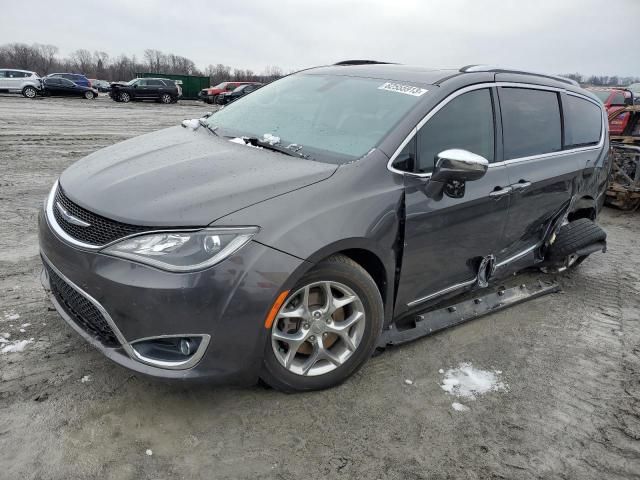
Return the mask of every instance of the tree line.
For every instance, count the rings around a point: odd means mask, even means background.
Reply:
[[[223,64],[209,65],[202,72],[190,58],[147,48],[141,58],[123,54],[113,57],[102,51],[91,52],[85,49],[76,50],[66,57],[60,57],[58,46],[37,43],[30,45],[19,43],[11,43],[0,46],[0,68],[13,68],[34,71],[42,76],[56,72],[82,73],[88,77],[111,81],[127,81],[136,77],[136,73],[145,72],[168,74],[208,76],[212,85],[225,81],[258,81],[266,83],[283,76],[284,72],[280,67],[270,66],[258,73],[250,69],[234,68]]]
[[[572,73],[570,74],[563,74],[562,76],[576,81],[582,85],[601,86],[617,86],[624,87],[634,83],[640,82],[640,77],[636,76],[620,76],[616,75],[610,76],[599,76],[593,75],[589,76],[578,73]]]

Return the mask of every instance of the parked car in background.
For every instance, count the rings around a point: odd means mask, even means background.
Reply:
[[[608,114],[624,108],[625,107],[633,104],[633,93],[629,89],[614,87],[610,88],[602,87],[591,87],[586,89],[591,92],[599,98],[605,106]]]
[[[98,91],[91,87],[79,85],[68,79],[60,77],[45,77],[43,80],[43,94],[46,96],[56,96],[79,97],[83,97],[87,99],[95,99],[98,95]]]
[[[259,82],[235,81],[233,82],[227,81],[210,88],[201,90],[199,96],[205,103],[213,104],[217,102],[217,97],[222,93],[231,92],[241,85],[254,84],[259,84]]]
[[[243,96],[256,90],[263,85],[258,83],[256,84],[247,84],[239,86],[232,91],[228,92],[224,92],[218,95],[216,101],[217,104],[224,105],[232,102],[242,97]]]
[[[93,88],[97,89],[98,91],[102,93],[106,93],[110,91],[110,82],[109,82],[105,80],[93,79],[89,79]]]
[[[628,90],[632,91],[632,92],[634,96],[634,103],[636,104],[640,103],[640,83],[633,83],[626,87]]]
[[[93,153],[63,171],[39,213],[39,246],[44,269],[41,279],[60,315],[83,337],[112,360],[135,371],[157,377],[251,384],[259,379],[283,391],[315,390],[335,386],[357,371],[380,343],[410,335],[413,328],[428,332],[456,324],[455,316],[423,318],[452,297],[498,285],[515,273],[532,266],[563,272],[606,247],[606,234],[595,222],[603,203],[611,163],[604,107],[595,96],[567,79],[480,66],[441,70],[393,64],[343,64],[299,71],[267,85],[241,100],[187,125],[160,130]]]
[[[173,80],[160,78],[138,78],[125,83],[112,83],[109,95],[115,101],[126,103],[132,101],[152,100],[167,104],[176,102],[182,93],[181,89]]]
[[[90,80],[86,76],[82,74],[70,73],[53,73],[46,76],[49,77],[53,77],[64,78],[70,80],[78,85],[86,87],[92,87]]]
[[[616,142],[628,144],[632,144],[640,146],[640,105],[633,105],[609,114],[610,138],[611,142]]]
[[[38,74],[31,71],[11,69],[0,69],[0,93],[20,93],[27,98],[35,98],[41,90],[42,86],[42,81]]]

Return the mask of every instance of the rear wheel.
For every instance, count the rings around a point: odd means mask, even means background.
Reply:
[[[34,99],[37,95],[37,90],[32,86],[26,86],[22,91],[23,96],[30,99]]]
[[[127,103],[131,101],[131,97],[129,93],[125,92],[121,92],[119,95],[119,100],[124,103]]]
[[[85,91],[84,94],[84,98],[87,99],[94,99],[95,97],[94,93],[90,91]]]
[[[370,275],[359,265],[345,256],[335,255],[323,261],[301,279],[278,312],[269,333],[261,378],[272,387],[287,392],[317,390],[331,387],[339,384],[359,369],[372,354],[383,324],[383,305],[379,290]]]
[[[555,242],[550,246],[545,258],[547,265],[543,267],[544,271],[555,272],[559,272],[576,267],[582,263],[588,256],[588,254],[580,254],[579,251],[592,245],[603,244],[606,240],[606,232],[590,219],[586,218],[580,218],[569,223],[563,226],[557,234]]]

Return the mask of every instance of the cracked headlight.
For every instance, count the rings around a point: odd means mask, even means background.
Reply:
[[[188,272],[201,270],[221,262],[244,246],[258,231],[259,227],[238,227],[236,228],[209,228],[196,231],[168,231],[145,234],[128,238],[105,248],[101,253],[128,259],[165,270],[176,272]]]

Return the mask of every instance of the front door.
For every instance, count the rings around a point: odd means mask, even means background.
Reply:
[[[503,235],[509,207],[509,181],[505,165],[490,165],[486,174],[479,180],[466,182],[464,194],[461,198],[453,198],[445,193],[441,198],[428,198],[425,193],[426,180],[407,175],[405,193],[405,234],[401,273],[396,302],[396,316],[410,309],[423,307],[444,296],[462,292],[475,284],[479,266],[483,259],[498,253],[503,246]],[[433,170],[435,158],[439,152],[454,148],[463,149],[484,157],[491,163],[499,156],[498,130],[494,106],[495,88],[478,88],[454,96],[424,124],[399,160],[416,173],[427,174]],[[409,167],[406,158],[411,155],[411,148],[415,148],[415,166]]]

